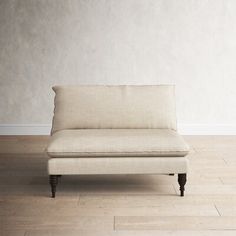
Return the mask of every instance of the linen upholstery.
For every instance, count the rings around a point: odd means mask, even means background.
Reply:
[[[110,157],[97,157],[95,158],[85,157],[83,158],[51,158],[48,162],[48,171],[51,175],[55,175],[80,174],[80,175],[87,174],[152,174],[181,173],[187,173],[188,167],[188,160],[184,157],[174,157],[170,158],[162,157],[122,157],[118,158]]]
[[[183,157],[188,153],[189,149],[188,145],[184,141],[183,139],[176,131],[168,129],[76,129],[74,130],[62,130],[53,134],[50,140],[47,150],[49,156],[52,157],[105,157],[119,157],[138,156],[145,157],[143,156],[168,157]]]
[[[60,130],[69,129],[124,129],[133,128],[137,129],[142,128],[146,129],[149,128],[157,129],[159,128],[176,130],[175,98],[174,95],[174,86],[170,85],[158,85],[156,86],[74,86],[58,86],[52,87],[56,94],[54,104],[55,102],[52,132],[53,133]]]

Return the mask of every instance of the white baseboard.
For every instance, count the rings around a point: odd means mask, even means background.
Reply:
[[[178,132],[183,135],[236,135],[236,124],[178,124]]]
[[[50,133],[51,128],[51,124],[0,124],[0,135],[49,135]]]
[[[180,134],[185,135],[236,135],[236,124],[178,124],[178,130]],[[50,133],[51,128],[51,124],[0,124],[0,135],[49,135]]]

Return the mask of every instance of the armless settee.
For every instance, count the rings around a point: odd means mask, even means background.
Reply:
[[[156,85],[154,86],[57,86],[53,87],[55,94],[54,104],[55,104],[53,121],[50,140],[47,149],[47,153],[50,158],[48,162],[48,171],[51,185],[52,197],[55,197],[57,182],[60,175],[116,174],[178,174],[178,181],[180,185],[180,195],[184,197],[184,186],[186,182],[186,176],[188,163],[186,156],[190,149],[176,130],[176,112],[175,105],[174,86],[170,85]]]

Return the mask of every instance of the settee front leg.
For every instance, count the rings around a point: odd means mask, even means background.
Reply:
[[[58,183],[58,175],[50,175],[49,178],[49,182],[51,186],[52,198],[55,198],[56,192],[56,187]]]
[[[187,179],[187,175],[185,174],[178,174],[178,182],[180,186],[180,195],[181,197],[184,196],[185,186]]]

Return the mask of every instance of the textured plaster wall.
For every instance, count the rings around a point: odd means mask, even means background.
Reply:
[[[176,84],[178,119],[179,123],[189,124],[194,123],[218,123],[231,124],[236,123],[236,0],[230,0],[0,0],[0,124],[45,124],[50,123],[53,109],[53,93],[50,86],[57,84],[148,84],[171,83]]]

